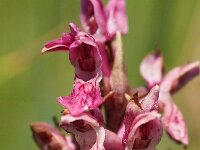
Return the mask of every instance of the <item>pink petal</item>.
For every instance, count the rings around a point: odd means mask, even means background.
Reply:
[[[94,35],[95,39],[102,41],[104,41],[107,33],[106,24],[106,20],[103,5],[101,0],[81,0],[81,10],[80,19],[84,29],[88,32]]]
[[[58,39],[52,41],[46,44],[45,45],[43,49],[42,48],[42,53],[47,52],[60,51],[64,51],[68,50],[70,45],[73,41],[73,36],[72,38],[71,34],[67,34],[63,33],[62,37]]]
[[[198,75],[199,75],[200,71],[200,65],[198,61],[196,62],[195,62],[185,65],[181,67],[177,67],[173,69],[164,77],[163,82],[162,82],[160,87],[162,91],[174,93],[175,92],[184,86],[187,82],[191,80]]]
[[[88,34],[84,32],[79,32],[78,34],[78,38],[84,43],[92,46],[97,48],[98,47],[96,43],[94,38]]]
[[[158,106],[159,90],[159,86],[157,85],[155,85],[150,91],[147,96],[139,101],[140,104],[143,110],[146,111],[158,110]]]
[[[185,145],[186,147],[188,144],[188,137],[187,128],[185,123],[184,118],[180,110],[179,109],[172,100],[171,96],[169,95],[165,95],[164,99],[165,98],[167,99],[163,100],[162,100],[160,105],[161,107],[162,112],[163,110],[162,122],[167,131],[167,132],[172,139]],[[163,96],[162,97],[163,99]]]
[[[102,99],[100,91],[99,82],[97,78],[94,78],[86,82],[78,78],[76,78],[74,82],[74,86],[72,91],[69,96],[65,97],[60,97],[58,98],[58,102],[64,107],[68,109],[69,109],[70,113],[71,113],[74,115],[79,114],[86,110],[91,109],[91,110],[94,109],[98,108],[99,105],[103,103],[103,99]]]
[[[147,112],[140,114],[135,117],[133,121],[125,121],[125,129],[126,131],[123,138],[123,142],[126,150],[130,150],[141,149],[151,150],[155,149],[156,145],[159,143],[162,136],[162,126],[160,122],[159,115],[158,113],[153,111],[154,112]],[[129,119],[128,115],[125,119],[125,120],[129,120]]]
[[[77,25],[71,22],[70,24],[69,22],[69,26],[72,34],[75,36],[81,31],[78,27],[79,26],[75,26]]]
[[[101,77],[101,70],[102,60],[99,49],[93,38],[92,39],[89,35],[87,36],[80,35],[76,38],[78,38],[75,42],[71,44],[69,49],[71,50],[69,51],[70,57],[70,61],[75,68],[75,73],[77,77],[84,80],[85,81],[89,80],[95,77],[95,76],[99,76],[100,79]]]
[[[133,120],[137,115],[141,113],[153,111],[153,110],[157,111],[158,110],[158,106],[159,90],[159,86],[157,85],[155,85],[151,90],[144,98],[140,99],[138,98],[140,97],[133,97],[127,105],[126,109],[127,115],[131,116],[132,120],[133,122]],[[137,100],[134,99],[136,98]]]
[[[107,22],[107,26],[109,34],[113,35],[114,34],[118,31],[122,33],[123,34],[127,34],[128,30],[128,21],[126,11],[125,0],[110,0],[106,8]]]
[[[61,127],[68,132],[70,132],[74,134],[75,136],[75,138],[79,145],[81,150],[104,150],[104,146],[103,145],[105,138],[105,130],[91,114],[85,112],[77,116],[74,116],[68,113],[63,115],[61,118]]]
[[[40,149],[43,150],[53,149],[56,150],[75,150],[75,146],[72,142],[70,136],[65,137],[56,129],[51,127],[49,124],[41,122],[37,122],[39,123],[35,123],[31,124],[31,128],[35,141]]]
[[[69,25],[71,32],[72,33],[65,34],[67,33],[63,33],[62,37],[58,39],[52,41],[46,44],[45,45],[43,49],[42,48],[42,53],[46,52],[59,51],[64,51],[68,50],[71,44],[75,41],[75,37],[80,30],[74,23],[70,23]]]
[[[147,82],[149,87],[151,88],[153,86],[157,84],[161,84],[160,83],[162,79],[163,69],[163,60],[162,56],[159,51],[154,51],[156,52],[153,52],[149,54],[145,57],[141,63],[140,70],[140,72],[145,81]]]

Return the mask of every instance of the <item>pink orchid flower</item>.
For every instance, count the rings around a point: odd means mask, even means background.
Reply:
[[[128,103],[124,120],[124,126],[125,134],[123,134],[123,144],[126,150],[134,150],[138,149],[145,150],[154,150],[156,146],[160,141],[162,136],[162,125],[160,119],[160,114],[157,113],[158,109],[158,104],[159,88],[156,84],[156,86],[152,88],[148,95],[144,98],[139,100],[137,96],[135,97]]]
[[[48,124],[43,122],[37,122],[39,123],[35,123],[31,124],[31,128],[33,135],[33,137],[38,146],[41,150],[75,150],[75,146],[72,142],[72,140],[70,136],[65,136],[60,133],[59,130],[56,129],[52,127]]]
[[[195,62],[179,67],[177,67],[173,69],[163,77],[163,59],[160,53],[161,52],[153,52],[146,56],[143,60],[140,67],[140,71],[142,76],[145,80],[147,83],[149,90],[153,85],[158,84],[160,85],[160,90],[159,103],[160,109],[163,113],[162,120],[162,122],[167,131],[167,132],[172,139],[185,145],[186,147],[188,144],[188,137],[187,128],[185,123],[184,118],[181,112],[173,101],[172,99],[172,95],[181,88],[189,81],[195,77],[200,73],[200,67],[199,62]]]
[[[111,40],[118,30],[120,33],[125,34],[128,32],[128,26],[125,5],[125,0],[110,0],[105,8],[101,0],[81,0],[81,12],[80,19],[84,29],[88,32],[94,36],[94,38],[101,42],[103,42]]]
[[[66,110],[65,110],[61,118],[61,122],[60,126],[66,131],[71,133],[74,134],[76,140],[81,150],[100,150],[111,149],[122,150],[122,146],[120,138],[114,133],[110,131],[105,129],[103,126],[103,121],[102,116],[99,110],[94,110],[90,112],[84,112],[80,114],[77,116],[75,116],[71,114]]]
[[[65,51],[69,51],[69,58],[71,63],[75,68],[75,77],[73,89],[69,96],[65,97],[58,97],[58,101],[61,105],[69,110],[73,114],[78,114],[84,111],[84,110],[93,109],[97,108],[103,101],[100,91],[99,84],[102,78],[101,67],[101,63],[102,61],[99,49],[93,37],[86,33],[81,31],[75,24],[71,23],[69,24],[71,32],[66,34],[65,32],[62,37],[46,44],[42,51],[43,52],[59,51],[60,50]]]

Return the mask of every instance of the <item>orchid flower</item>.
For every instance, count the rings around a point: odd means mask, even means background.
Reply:
[[[98,150],[111,149],[122,150],[122,145],[119,137],[114,133],[105,129],[103,126],[103,122],[101,114],[99,110],[94,110],[91,112],[84,112],[77,116],[70,114],[66,109],[62,114],[60,126],[65,130],[70,133],[74,134],[76,140],[79,145],[81,150]]]
[[[65,32],[62,37],[46,44],[42,51],[43,52],[59,51],[60,50],[65,51],[69,51],[69,58],[71,63],[75,69],[75,77],[73,89],[69,96],[65,97],[58,97],[58,101],[61,105],[69,110],[73,114],[78,114],[84,111],[84,110],[93,109],[97,108],[103,101],[100,91],[99,84],[102,78],[101,71],[101,63],[102,61],[99,49],[93,37],[86,33],[81,31],[75,24],[71,23],[69,24],[71,32],[66,34]]]
[[[83,27],[87,33],[88,32],[94,36],[94,38],[101,42],[109,41],[113,38],[117,31],[121,32],[122,34],[126,34],[128,31],[128,26],[126,13],[125,4],[125,0],[110,0],[105,8],[101,0],[81,0],[81,10],[80,19],[83,26]]]
[[[59,130],[56,129],[52,127],[47,123],[41,122],[37,122],[39,123],[35,123],[31,124],[31,128],[33,135],[34,139],[38,146],[41,150],[75,150],[75,146],[72,142],[70,135],[65,136],[60,133]]]
[[[146,97],[142,99],[138,99],[137,95],[136,94],[128,104],[126,108],[126,111],[124,121],[124,127],[125,133],[123,136],[123,144],[126,150],[133,150],[137,149],[146,150],[154,150],[156,146],[160,141],[162,136],[162,126],[159,115],[157,112],[158,108],[159,87],[157,86],[158,85],[154,86]]]
[[[172,139],[185,145],[186,147],[188,144],[188,137],[187,128],[185,123],[184,118],[181,112],[173,101],[172,99],[172,95],[185,85],[186,83],[195,77],[200,73],[200,67],[199,62],[195,62],[179,67],[177,67],[168,72],[164,77],[163,74],[163,59],[161,53],[157,51],[152,53],[151,53],[144,58],[141,64],[140,69],[141,74],[147,83],[149,90],[153,85],[158,84],[160,85],[160,92],[159,103],[160,109],[163,113],[162,120],[162,122],[168,133]]]

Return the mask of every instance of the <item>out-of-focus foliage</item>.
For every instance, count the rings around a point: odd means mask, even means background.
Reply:
[[[79,12],[80,4],[79,0],[19,0],[15,1],[7,0],[0,0],[0,120],[0,149],[9,150],[16,149],[25,150],[27,149],[32,150],[37,149],[31,137],[31,133],[29,129],[29,123],[37,121],[46,121],[52,123],[52,118],[55,114],[59,118],[62,108],[56,104],[56,97],[62,95],[67,95],[70,91],[72,87],[73,77],[73,71],[68,59],[68,53],[44,54],[43,56],[40,52],[45,42],[60,36],[62,32],[68,30],[67,24],[72,21],[79,24]],[[152,50],[158,45],[162,50],[164,55],[166,70],[175,66],[183,64],[189,61],[200,59],[200,0],[168,0],[164,1],[156,0],[127,0],[127,10],[129,18],[129,34],[124,39],[125,58],[129,80],[134,87],[143,84],[139,72],[139,64],[148,51]],[[175,96],[176,103],[179,105],[185,116],[187,124],[189,128],[190,142],[189,149],[194,150],[200,148],[200,133],[199,126],[200,122],[199,113],[200,102],[199,98],[200,80],[198,77]],[[158,149],[182,149],[182,147],[178,146],[168,139],[165,135]]]

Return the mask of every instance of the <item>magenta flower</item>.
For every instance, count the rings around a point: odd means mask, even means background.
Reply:
[[[102,116],[99,110],[93,110],[91,113],[87,112],[85,112],[77,116],[75,116],[66,111],[65,110],[61,118],[61,127],[68,132],[74,134],[76,140],[79,145],[81,150],[98,150],[111,149],[122,150],[122,147],[120,139],[116,134],[110,131],[106,130],[103,126],[103,121]]]
[[[61,127],[68,132],[73,133],[77,142],[79,145],[81,150],[98,149],[105,149],[103,145],[105,138],[105,130],[99,123],[90,113],[86,112],[84,112],[78,116],[74,116],[68,113],[64,113],[64,114],[61,118]]]
[[[155,85],[146,97],[142,99],[138,99],[137,94],[128,104],[126,110],[125,118],[124,121],[125,133],[123,136],[123,144],[126,150],[133,150],[138,149],[151,150],[155,149],[156,145],[160,142],[162,135],[162,126],[159,115],[157,112],[158,110],[158,105],[159,87]]]
[[[84,29],[88,32],[94,36],[94,38],[101,42],[103,42],[111,40],[118,30],[120,33],[125,34],[128,32],[128,26],[125,5],[125,0],[110,0],[105,9],[101,0],[81,0],[81,12],[80,19]]]
[[[186,126],[183,115],[182,114],[172,99],[172,94],[173,94],[186,84],[186,83],[192,79],[200,73],[200,69],[199,62],[195,62],[193,63],[187,64],[181,67],[177,67],[173,69],[163,77],[163,59],[159,52],[153,52],[145,57],[142,62],[141,65],[140,70],[143,78],[147,81],[148,87],[149,88],[156,84],[160,84],[160,91],[159,102],[160,110],[163,112],[162,121],[163,124],[171,138],[178,142],[180,142],[185,145],[188,145],[188,135]]]
[[[60,133],[57,129],[51,127],[49,124],[41,122],[37,122],[39,123],[35,123],[31,124],[31,128],[33,135],[34,139],[38,146],[41,150],[75,150],[75,146],[72,142],[72,140],[70,136],[65,136]]]
[[[84,110],[93,109],[97,108],[103,101],[100,91],[99,84],[102,78],[101,71],[101,56],[97,45],[94,40],[90,35],[86,33],[81,31],[75,24],[70,23],[71,32],[67,34],[65,32],[61,38],[53,41],[46,44],[42,51],[43,52],[47,52],[56,51],[60,50],[69,51],[69,58],[71,63],[75,68],[75,79],[73,89],[69,96],[65,97],[59,97],[58,102],[64,107],[69,109],[72,114],[78,114],[84,111]]]

